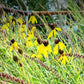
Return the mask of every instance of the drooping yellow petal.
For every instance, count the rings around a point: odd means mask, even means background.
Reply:
[[[17,41],[16,43],[15,41],[13,45],[16,50],[17,50],[18,46]]]
[[[54,32],[54,36],[56,36],[56,31],[54,29],[53,34]]]
[[[43,44],[40,44],[37,49],[37,53],[39,54],[43,54],[43,53],[45,49]]]
[[[51,38],[53,35],[53,29],[49,34],[47,39]]]
[[[61,42],[59,42],[58,45],[59,45],[59,49],[64,50],[65,49],[66,51],[66,46]]]
[[[34,58],[37,57],[36,54],[32,54],[33,59]]]
[[[42,59],[42,55],[40,54],[39,53],[36,57],[41,60]]]
[[[11,46],[9,51],[10,53],[13,49],[13,46]]]
[[[30,23],[31,21],[32,24],[37,23],[37,20],[35,16],[33,15],[31,16],[30,17],[28,23]]]
[[[58,31],[61,31],[61,28],[54,28]]]
[[[57,56],[58,52],[58,44],[56,44],[54,48],[54,54],[56,54]]]
[[[34,41],[34,45],[36,46],[38,44],[37,39]]]

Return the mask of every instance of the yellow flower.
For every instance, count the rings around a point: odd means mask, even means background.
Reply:
[[[18,46],[17,42],[14,42],[11,46],[9,52],[10,50],[10,52],[14,49],[18,50]]]
[[[28,47],[32,47],[33,45],[32,41],[31,40],[27,40],[26,43],[27,48]]]
[[[37,23],[37,20],[34,15],[32,15],[29,20],[28,23],[32,22],[32,24]]]
[[[61,56],[57,62],[59,62],[61,59],[61,64],[64,65],[65,65],[65,62],[69,62],[70,61],[66,58],[68,57],[64,55],[63,57],[61,54]]]
[[[54,28],[49,34],[47,39],[51,38],[52,36],[56,36],[56,32],[57,34],[56,30],[59,31],[61,31],[61,28]]]
[[[35,33],[34,32],[36,28],[34,25],[31,30],[31,33]]]
[[[52,51],[52,49],[50,45],[45,46],[42,44],[40,44],[37,49],[37,53],[39,54],[43,54],[47,59],[48,57],[48,53],[49,55]]]
[[[30,32],[27,34],[28,37],[32,39],[34,36],[34,34]]]
[[[21,17],[17,19],[17,23],[20,25],[22,25],[23,21],[23,18]]]
[[[67,52],[66,46],[61,42],[59,42],[59,43],[55,45],[54,50],[54,54],[58,55],[56,54],[58,54],[58,50],[61,49],[62,50],[66,50]]]

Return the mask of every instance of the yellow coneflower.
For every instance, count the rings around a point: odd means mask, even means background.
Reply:
[[[18,45],[17,42],[14,42],[11,46],[9,51],[11,52],[14,48],[15,49],[17,50],[18,49]]]
[[[37,20],[35,16],[33,15],[31,16],[30,17],[28,23],[33,23],[31,24],[37,23]]]
[[[54,28],[49,34],[47,39],[51,38],[52,36],[56,36],[57,33],[56,30],[59,31],[61,31],[61,28]]]
[[[67,51],[66,47],[62,42],[61,43],[59,39],[55,39],[55,44],[56,44],[54,48],[54,54],[58,55],[56,54],[58,54],[58,50],[61,49],[62,50],[66,50]]]

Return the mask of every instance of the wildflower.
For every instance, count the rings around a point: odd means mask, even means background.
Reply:
[[[65,50],[66,50],[66,46],[61,42],[60,41],[59,39],[55,39],[55,42],[56,44],[54,48],[54,54],[58,55],[56,54],[58,54],[58,49]]]
[[[23,18],[21,17],[17,19],[17,23],[20,25],[22,25],[23,21]]]
[[[18,57],[17,56],[13,56],[13,60],[16,62],[18,62]]]
[[[42,55],[41,54],[35,55],[37,54],[32,54],[33,59],[34,58],[37,58],[41,60],[42,59]]]
[[[32,24],[37,23],[37,20],[33,14],[31,17],[30,15],[30,18],[28,22],[29,24],[31,21]]]
[[[31,40],[27,40],[26,43],[27,48],[28,47],[32,47],[33,45],[32,41]]]
[[[61,64],[64,65],[65,65],[66,62],[70,62],[69,61],[67,58],[67,56],[66,56],[64,51],[60,49],[59,50],[59,54],[60,52],[61,56],[57,62],[59,62],[61,59]],[[71,53],[71,48],[69,48],[69,53]]]
[[[65,62],[69,62],[70,61],[66,58],[68,57],[64,55],[64,57],[62,54],[61,56],[57,62],[59,62],[61,59],[61,65],[65,65]]]
[[[14,48],[15,49],[17,50],[18,46],[17,42],[14,42],[11,46],[9,51],[11,52]]]
[[[38,46],[37,51],[38,54],[40,55],[43,54],[45,57],[48,58],[48,54],[50,54],[52,50],[51,46],[49,44],[47,40],[43,41],[43,44],[42,43]],[[43,45],[44,44],[44,45]]]
[[[48,58],[48,53],[49,55],[52,51],[52,49],[47,40],[46,39],[43,43],[44,45],[44,49],[45,49],[43,53],[46,58]]]
[[[56,32],[57,34],[56,30],[59,31],[61,31],[61,28],[54,28],[49,34],[47,39],[51,38],[52,36],[56,36]]]
[[[35,33],[34,32],[36,28],[34,25],[31,30],[31,33]]]
[[[18,46],[17,41],[16,43],[15,41],[13,45],[16,50],[17,50]]]

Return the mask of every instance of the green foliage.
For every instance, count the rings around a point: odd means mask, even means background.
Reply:
[[[45,1],[39,0],[29,0],[29,2],[28,7],[29,5],[29,10],[36,11],[42,11],[44,9],[38,4],[40,3],[43,7],[47,8],[46,2],[47,4],[48,0],[43,0]],[[7,3],[10,7],[17,6],[19,5],[17,3],[16,0],[7,0]],[[20,0],[18,0],[20,4],[24,11],[25,10],[26,10],[24,5],[22,1]],[[26,0],[23,0],[25,4],[26,4]],[[2,0],[2,2],[5,2],[5,0]]]

